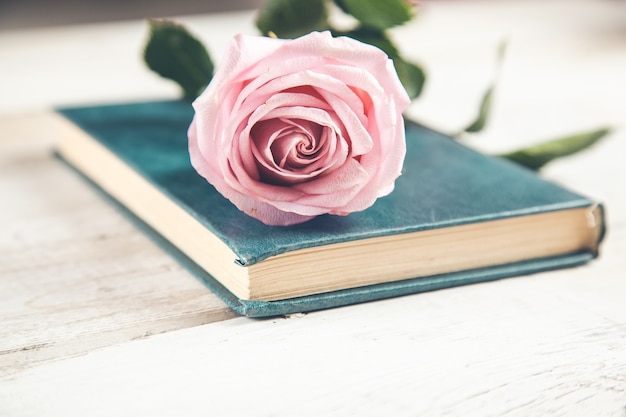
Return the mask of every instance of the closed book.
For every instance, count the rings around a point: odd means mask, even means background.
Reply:
[[[508,161],[478,153],[441,134],[410,122],[406,125],[407,154],[403,170],[394,191],[364,211],[344,216],[322,215],[308,222],[288,227],[266,225],[241,212],[195,172],[190,163],[186,132],[194,113],[189,102],[161,101],[59,109],[59,139],[56,149],[58,155],[130,213],[132,218],[238,313],[255,318],[316,310],[582,264],[596,257],[605,226],[602,204],[541,178],[533,172]]]

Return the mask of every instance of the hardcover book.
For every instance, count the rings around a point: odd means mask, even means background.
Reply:
[[[406,128],[407,153],[403,171],[394,191],[365,211],[343,216],[324,215],[302,224],[286,227],[268,226],[242,213],[193,170],[189,160],[186,132],[194,113],[189,103],[182,101],[164,101],[59,109],[60,135],[56,153],[130,213],[131,217],[237,312],[255,318],[316,310],[582,264],[596,257],[605,226],[602,204],[538,177],[535,173],[506,160],[479,154],[446,136],[408,121]]]

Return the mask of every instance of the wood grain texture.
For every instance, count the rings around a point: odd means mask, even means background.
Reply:
[[[226,415],[317,416],[321,415],[400,416],[431,415],[490,416],[566,415],[623,416],[626,387],[626,335],[622,275],[624,264],[603,270],[599,263],[588,267],[418,295],[284,319],[266,320],[237,319],[164,334],[38,367],[1,381],[0,403],[7,414],[76,416],[83,415]]]
[[[229,318],[233,315],[223,303],[154,244],[89,185],[52,155],[53,130],[50,115],[40,114],[0,119],[1,142],[0,167],[0,222],[3,226],[0,241],[0,369],[18,369],[44,360],[81,353],[100,347],[157,333]]]

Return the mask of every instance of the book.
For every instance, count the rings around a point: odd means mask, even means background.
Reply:
[[[235,312],[252,317],[273,316],[328,308],[577,265],[595,258],[605,230],[603,205],[544,179],[533,172],[506,160],[483,155],[442,134],[413,123],[406,123],[407,154],[402,175],[396,182],[395,190],[365,211],[343,216],[322,215],[306,223],[286,227],[268,226],[242,213],[193,170],[189,160],[186,131],[194,115],[190,103],[183,101],[158,101],[60,109],[57,154],[129,213],[139,225],[223,299]]]

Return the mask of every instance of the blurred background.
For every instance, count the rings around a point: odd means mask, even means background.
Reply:
[[[0,0],[0,30],[61,25],[68,24],[94,23],[150,17],[162,17],[180,15],[211,13],[258,8],[264,0],[177,0],[173,1],[161,0],[62,0],[55,1],[45,0]]]

